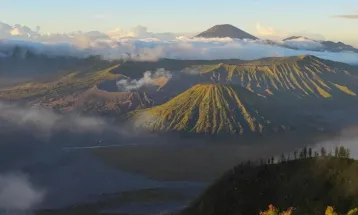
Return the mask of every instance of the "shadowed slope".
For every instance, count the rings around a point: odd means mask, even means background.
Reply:
[[[198,84],[162,105],[147,109],[135,112],[133,118],[135,126],[142,127],[155,131],[183,131],[197,133],[215,134],[226,133],[234,133],[238,134],[251,133],[262,133],[267,130],[277,130],[280,128],[273,125],[271,121],[262,116],[258,110],[264,108],[265,103],[265,99],[242,88],[234,88],[228,85],[206,84]]]

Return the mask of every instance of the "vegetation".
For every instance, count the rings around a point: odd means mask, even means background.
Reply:
[[[232,83],[238,84],[248,89],[266,96],[271,96],[273,95],[281,97],[289,96],[291,98],[331,98],[337,96],[346,96],[350,97],[355,96],[358,89],[358,85],[354,80],[357,74],[354,67],[331,61],[323,60],[313,56],[296,56],[292,57],[279,57],[267,58],[235,64],[229,64],[227,63],[193,66],[193,69],[199,70],[204,76],[220,82],[226,80]]]
[[[261,212],[260,211],[260,215],[288,215],[295,214],[294,212],[294,208],[292,208],[292,207],[286,210],[282,211],[281,211],[277,208],[270,204],[268,210]],[[331,206],[328,206],[325,211],[325,215],[339,215],[333,210],[335,209]],[[358,208],[357,208],[350,210],[346,213],[343,214],[345,215],[354,215],[358,214]]]
[[[343,147],[338,147],[333,155],[325,149],[320,149],[321,153],[305,148],[299,151],[295,152],[296,156],[283,155],[282,159],[275,157],[254,162],[250,161],[240,164],[228,172],[205,191],[201,196],[182,212],[183,215],[208,215],[225,214],[229,215],[252,214],[258,214],[268,205],[272,204],[285,208],[293,207],[293,209],[280,213],[275,209],[262,214],[292,214],[308,215],[321,214],[325,210],[327,205],[335,205],[338,214],[346,213],[348,208],[355,208],[358,204],[358,188],[357,183],[358,171],[358,162],[349,158],[349,150]],[[325,214],[336,214],[330,207]],[[355,210],[348,212],[354,214]]]
[[[139,101],[130,102],[124,101],[114,102],[112,98],[116,97],[99,87],[101,92],[91,96],[94,88],[106,81],[111,81],[111,87],[116,89],[115,80],[122,77],[129,77],[135,79],[141,78],[146,71],[153,71],[160,68],[181,74],[180,78],[164,83],[160,88],[159,92],[152,93],[150,97],[156,105],[164,103],[188,89],[199,83],[230,84],[230,86],[240,86],[252,92],[252,104],[256,105],[257,96],[270,98],[276,108],[286,104],[297,104],[293,101],[301,102],[298,104],[303,104],[303,97],[308,101],[324,101],[336,98],[341,100],[345,98],[350,99],[356,96],[358,89],[356,68],[345,64],[324,60],[311,56],[296,56],[294,57],[283,57],[265,58],[251,61],[233,60],[214,60],[210,61],[200,60],[178,60],[162,59],[156,62],[109,62],[94,58],[86,59],[77,66],[68,65],[63,72],[55,73],[53,77],[44,81],[30,82],[6,89],[0,89],[0,99],[28,101],[35,104],[62,110],[77,110],[88,109],[92,112],[111,112],[118,113],[117,110],[130,111],[137,108],[127,108],[123,103],[129,104],[134,103],[144,103]],[[215,125],[206,125],[202,124],[195,127],[187,126],[183,124],[172,125],[168,130],[181,130],[208,133],[219,133],[223,131],[231,133],[240,133],[244,124],[240,121],[235,122],[231,120],[227,126],[219,122]],[[163,130],[164,125],[155,125],[155,130]],[[150,104],[138,105],[138,109],[152,106]],[[265,125],[260,119],[255,126]],[[229,97],[229,101],[220,101],[220,105],[231,102]],[[194,71],[194,75],[181,75],[189,72]],[[144,94],[139,100],[146,101]],[[247,98],[246,102],[251,102],[251,98]],[[79,105],[74,105],[80,99]],[[216,102],[209,105],[216,106]],[[97,103],[96,98],[102,101]],[[243,96],[240,92],[239,99]],[[251,109],[259,109],[258,106]],[[195,95],[201,94],[198,91]],[[87,97],[88,101],[84,101]]]
[[[134,112],[133,117],[134,122],[137,127],[143,127],[155,131],[183,131],[196,133],[215,134],[229,133],[232,134],[255,133],[263,133],[268,130],[275,131],[283,130],[288,128],[282,125],[274,123],[261,114],[260,110],[265,108],[265,99],[243,88],[229,85],[211,84],[200,84],[193,87],[162,105],[147,109]]]

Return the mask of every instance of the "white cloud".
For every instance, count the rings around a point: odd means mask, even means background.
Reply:
[[[25,40],[32,39],[36,39],[40,36],[39,29],[40,31],[39,27],[35,27],[37,28],[34,30],[26,26],[19,25],[19,24],[12,26],[2,22],[0,22],[0,39],[6,39],[10,38],[21,39],[27,39]]]
[[[283,44],[289,47],[295,48],[303,50],[321,50],[325,47],[319,42],[314,40],[308,39],[304,37],[299,37],[299,38],[288,40],[282,42]]]
[[[116,82],[117,85],[120,90],[129,91],[136,90],[142,87],[149,86],[153,86],[157,85],[157,80],[162,79],[164,78],[167,81],[172,78],[172,73],[163,69],[158,69],[158,70],[154,72],[154,73],[150,71],[146,71],[143,75],[143,77],[137,80],[135,79],[122,79]]]
[[[82,116],[75,114],[66,115],[58,114],[49,109],[38,107],[24,107],[14,104],[0,102],[0,120],[4,120],[6,122],[10,122],[11,124],[21,126],[28,129],[32,129],[36,130],[36,134],[42,135],[42,137],[46,137],[56,130],[67,130],[73,132],[101,132],[105,129],[109,128],[109,125],[103,120],[99,118],[95,117],[90,117]]]
[[[7,34],[7,38],[13,40],[0,40],[0,56],[3,57],[12,53],[13,48],[18,46],[23,47],[27,50],[40,54],[85,57],[92,55],[100,55],[107,59],[116,59],[155,60],[161,58],[184,59],[230,59],[234,58],[246,60],[256,59],[264,57],[301,55],[309,54],[326,59],[350,63],[358,64],[358,53],[338,53],[311,51],[309,50],[319,50],[321,44],[312,40],[279,42],[287,46],[302,49],[300,50],[294,50],[260,40],[255,41],[225,38],[213,38],[209,39],[201,38],[191,38],[170,33],[153,33],[148,31],[146,27],[138,26],[128,31],[118,28],[106,33],[97,31],[85,32],[74,32],[66,34],[39,34],[38,29],[34,30],[20,25],[11,26],[0,22],[0,38]],[[265,27],[258,25],[262,33],[274,37],[282,33],[270,27]],[[22,29],[15,33],[22,36],[11,36],[10,33],[16,29]]]
[[[266,26],[267,27],[260,25],[262,24],[258,23],[256,25],[256,29],[259,34],[260,35],[264,36],[268,36],[277,35],[277,31],[272,27]]]
[[[44,191],[35,187],[28,179],[25,175],[19,174],[0,174],[0,211],[14,212],[14,214],[34,209],[34,207],[41,203],[45,195]]]

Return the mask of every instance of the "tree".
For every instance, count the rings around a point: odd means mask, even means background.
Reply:
[[[338,157],[339,155],[339,150],[338,145],[335,149],[335,157]]]
[[[315,157],[319,157],[319,153],[317,152],[315,152]]]
[[[271,164],[275,164],[274,163],[275,160],[273,156],[271,159]]]
[[[297,157],[298,153],[296,149],[294,152],[294,159],[297,160]]]
[[[342,146],[340,146],[338,150],[338,157],[345,158],[346,158],[346,149]]]
[[[299,154],[299,159],[304,159],[304,154],[302,149]]]
[[[282,153],[281,156],[281,161],[280,159],[281,163],[282,163],[286,161],[285,155]]]
[[[351,153],[349,148],[346,148],[346,158],[350,158],[351,157]]]
[[[307,157],[308,151],[307,153],[307,148],[305,148],[307,147],[303,148],[303,158],[306,159]]]
[[[309,148],[308,151],[308,155],[311,159],[313,153],[312,152],[312,148]]]
[[[323,146],[321,149],[321,156],[326,156],[327,154],[326,150]]]

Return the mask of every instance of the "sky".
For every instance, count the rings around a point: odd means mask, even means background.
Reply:
[[[140,25],[147,27],[150,32],[198,33],[216,24],[232,24],[258,37],[280,37],[299,34],[316,38],[337,41],[341,41],[358,46],[358,0],[302,0],[298,1],[284,0],[222,0],[218,1],[202,0],[182,0],[178,1],[160,0],[133,0],[129,1],[117,0],[30,0],[0,0],[0,21],[12,25],[19,24],[35,29],[38,25],[42,32],[49,33],[98,30],[104,33],[116,28],[127,29]]]

